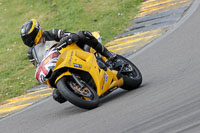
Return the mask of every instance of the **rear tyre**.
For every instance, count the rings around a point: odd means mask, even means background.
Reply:
[[[130,61],[122,56],[121,55],[117,55],[117,59],[123,60],[123,61],[128,64],[123,68],[126,69],[129,71],[130,71],[130,72],[118,74],[118,78],[122,77],[124,80],[124,85],[120,88],[127,90],[132,90],[137,88],[141,85],[142,81],[142,75],[138,68]]]
[[[71,103],[81,108],[86,109],[92,109],[98,107],[99,103],[99,98],[95,90],[88,85],[87,83],[83,82],[81,83],[84,84],[86,86],[83,90],[83,92],[77,91],[76,92],[77,84],[69,77],[63,77],[58,81],[56,85],[62,96]]]

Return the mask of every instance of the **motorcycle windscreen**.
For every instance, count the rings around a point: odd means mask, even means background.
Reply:
[[[54,46],[57,42],[55,41],[45,41],[45,43],[41,43],[34,46],[32,50],[32,54],[34,58],[35,59],[37,64],[40,64],[43,59],[46,55],[50,48]]]
[[[35,78],[41,83],[45,83],[47,79],[46,78],[46,77],[50,71],[51,70],[53,70],[56,65],[56,64],[58,60],[58,58],[60,54],[55,48],[53,48],[51,49],[46,51],[46,55],[45,53],[44,57],[41,62],[36,69],[35,74]]]
[[[45,53],[45,45],[41,43],[42,44],[37,44],[37,45],[33,47],[32,52],[32,54],[34,58],[36,61],[37,65],[40,64],[41,60],[42,61],[44,53]]]

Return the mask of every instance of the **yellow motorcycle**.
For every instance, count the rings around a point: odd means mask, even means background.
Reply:
[[[114,90],[120,87],[126,90],[132,90],[138,88],[142,82],[142,76],[140,72],[136,66],[131,62],[127,59],[121,56],[122,55],[117,55],[115,59],[111,61],[108,60],[104,57],[97,53],[94,49],[86,47],[83,49],[79,48],[75,43],[73,43],[64,48],[58,50],[59,54],[55,55],[57,58],[56,64],[54,68],[47,77],[46,83],[53,88],[57,88],[63,97],[70,102],[75,105],[81,108],[88,109],[92,109],[98,106],[100,101],[99,99],[105,96]],[[92,33],[98,40],[100,35],[96,33]],[[42,61],[45,62],[45,60]]]

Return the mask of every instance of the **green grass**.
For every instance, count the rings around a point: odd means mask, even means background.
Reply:
[[[26,92],[26,90],[39,84],[37,82],[34,78],[34,72],[35,68],[33,66],[28,60],[27,55],[27,51],[28,47],[23,44],[20,35],[20,29],[22,24],[26,21],[33,18],[37,19],[44,30],[49,30],[54,28],[63,29],[70,32],[77,32],[81,30],[95,31],[99,31],[101,35],[104,44],[113,39],[117,34],[122,33],[124,28],[128,23],[136,14],[138,7],[142,0],[0,0],[0,85],[1,83],[0,92],[0,102],[5,100],[22,94]]]

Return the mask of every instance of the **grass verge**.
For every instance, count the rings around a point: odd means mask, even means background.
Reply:
[[[102,37],[103,43],[105,44],[118,34],[123,32],[124,27],[126,26],[131,19],[133,19],[137,12],[138,6],[142,0],[72,0],[36,0],[32,1],[28,0],[0,0],[0,48],[0,85],[1,83],[0,92],[0,102],[13,97],[18,96],[26,92],[26,90],[34,86],[38,85],[37,81],[34,78],[34,71],[35,69],[32,64],[28,61],[27,54],[27,47],[22,43],[19,31],[20,31],[21,25],[26,21],[33,18],[37,19],[40,23],[44,31],[45,30],[49,30],[54,28],[63,29],[70,32],[77,32],[81,30],[95,31],[99,31]]]

